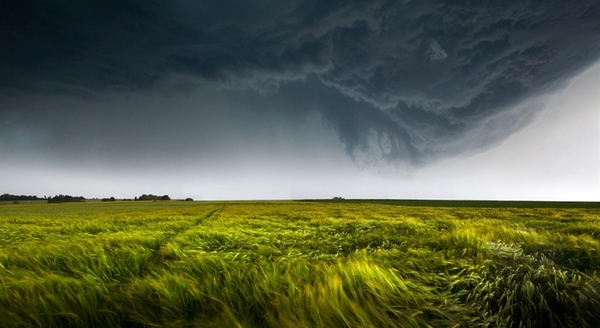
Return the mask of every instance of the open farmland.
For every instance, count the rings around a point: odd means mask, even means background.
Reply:
[[[0,206],[0,316],[3,327],[440,327],[599,327],[600,321],[600,208],[595,204],[528,204],[506,203],[440,203],[352,201],[328,202],[178,202],[174,201],[54,204],[8,204]]]

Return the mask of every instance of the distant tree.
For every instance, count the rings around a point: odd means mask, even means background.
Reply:
[[[151,200],[152,195],[142,194],[144,195],[142,195],[138,197],[137,198],[138,201],[142,201]]]
[[[332,198],[334,199],[332,200],[340,201],[345,200],[345,198],[337,196]]]
[[[63,195],[62,194],[50,198],[48,199],[48,203],[55,203],[74,202],[84,202],[85,198],[81,196],[77,196]]]
[[[147,200],[156,201],[161,200],[165,201],[167,200],[171,200],[171,198],[167,195],[159,196],[151,194],[144,194],[139,197],[136,198],[136,200],[143,201],[149,201]]]
[[[41,198],[36,197],[38,196],[22,195],[14,195],[6,193],[1,195],[0,196],[0,201],[11,201],[30,200],[41,200]]]
[[[104,198],[100,200],[103,202],[112,202],[117,200],[113,197],[109,197],[111,198]]]
[[[193,199],[188,197],[188,198],[185,199],[185,201],[193,201]]]

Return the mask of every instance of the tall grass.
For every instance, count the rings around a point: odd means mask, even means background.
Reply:
[[[24,204],[0,206],[0,318],[2,327],[413,327],[600,327],[600,278],[596,272],[600,262],[598,230],[600,215],[598,208],[426,207],[371,203],[265,202],[181,202],[147,203],[120,202],[89,204]]]

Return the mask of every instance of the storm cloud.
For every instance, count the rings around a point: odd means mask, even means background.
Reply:
[[[527,124],[543,104],[545,95],[564,87],[568,81],[600,58],[600,4],[596,1],[333,1],[190,1],[35,1],[7,0],[0,5],[0,97],[3,126],[10,126],[11,107],[6,105],[34,97],[57,96],[100,101],[112,95],[165,94],[208,88],[256,93],[255,97],[270,97],[282,102],[281,110],[292,116],[312,111],[320,112],[327,125],[334,129],[352,157],[359,161],[391,163],[402,162],[417,167],[433,160],[485,148],[504,139]]]

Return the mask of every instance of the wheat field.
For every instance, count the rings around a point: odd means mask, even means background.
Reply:
[[[0,318],[2,327],[600,327],[600,209],[597,205],[563,204],[556,206],[545,204],[344,201],[174,202],[133,202],[0,205]]]

